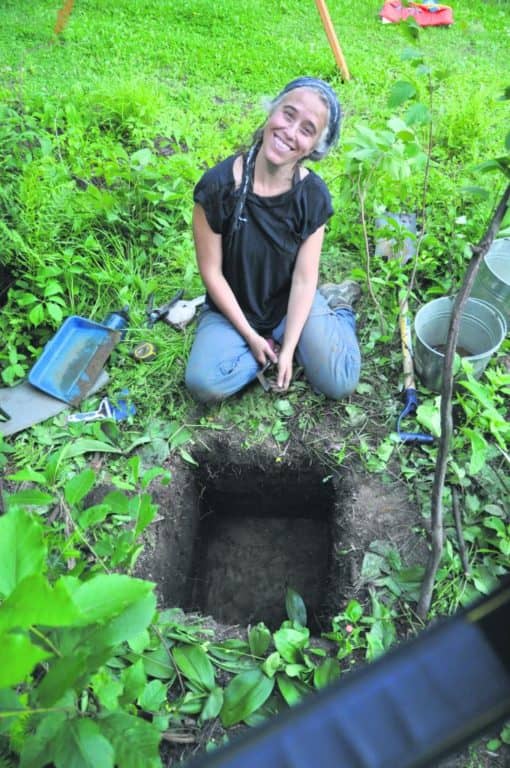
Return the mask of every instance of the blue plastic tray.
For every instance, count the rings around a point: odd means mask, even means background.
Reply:
[[[54,336],[46,345],[40,357],[32,368],[28,375],[28,381],[34,386],[52,396],[74,406],[87,396],[97,380],[110,353],[120,338],[120,332],[78,316],[68,317]]]

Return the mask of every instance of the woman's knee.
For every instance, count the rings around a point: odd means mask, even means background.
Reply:
[[[314,365],[308,368],[305,365],[305,374],[313,390],[333,400],[340,400],[352,394],[355,390],[359,382],[361,366],[359,350],[352,350],[338,357],[332,357],[321,365]]]
[[[185,374],[185,384],[187,389],[195,400],[202,403],[213,403],[222,401],[229,395],[223,391],[221,387],[221,382],[212,380],[207,371],[201,370],[193,366],[188,365]]]
[[[322,382],[322,387],[319,385],[315,390],[324,395],[330,399],[335,400],[341,400],[353,394],[359,381],[359,372],[358,375],[351,375],[350,377],[339,380],[331,380],[326,382]]]

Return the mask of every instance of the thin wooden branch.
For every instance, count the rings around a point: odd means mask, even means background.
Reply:
[[[426,567],[417,609],[420,618],[425,619],[428,613],[432,599],[435,577],[442,556],[443,546],[443,515],[442,498],[453,430],[452,407],[453,379],[453,366],[462,312],[465,304],[471,292],[477,272],[497,233],[508,208],[510,197],[510,183],[506,188],[484,235],[478,244],[471,247],[472,257],[467,269],[464,282],[456,297],[452,312],[446,345],[442,376],[441,406],[440,410],[441,420],[441,435],[438,449],[432,493],[431,524],[431,550]]]
[[[458,491],[456,486],[451,486],[452,500],[452,508],[454,519],[459,550],[464,573],[467,576],[470,572],[470,568],[467,553],[462,524],[462,516],[459,503]]]

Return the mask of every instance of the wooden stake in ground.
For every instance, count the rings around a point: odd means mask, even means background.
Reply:
[[[335,32],[325,0],[315,0],[317,8],[318,8],[328,41],[332,50],[337,64],[342,74],[344,81],[350,80],[350,76],[349,71]]]
[[[63,5],[61,9],[58,11],[56,23],[54,29],[54,34],[57,35],[61,33],[65,27],[67,23],[72,10],[74,4],[74,0],[66,0]]]

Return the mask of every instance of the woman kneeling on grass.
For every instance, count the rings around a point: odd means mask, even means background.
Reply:
[[[355,329],[354,304],[361,292],[355,281],[324,285],[317,290],[320,257],[326,222],[333,213],[329,191],[320,177],[302,165],[304,159],[319,160],[338,142],[341,113],[336,95],[328,84],[312,77],[301,77],[288,84],[270,104],[267,121],[255,134],[254,143],[246,154],[235,154],[206,172],[194,190],[193,232],[199,269],[207,291],[206,309],[200,317],[186,372],[186,385],[196,400],[210,403],[225,399],[248,385],[267,362],[277,363],[276,388],[285,392],[291,383],[294,355],[314,390],[336,400],[353,392],[359,379],[360,355]],[[276,355],[275,344],[281,347]]]

